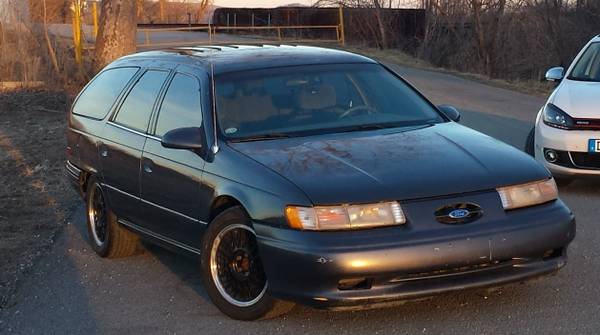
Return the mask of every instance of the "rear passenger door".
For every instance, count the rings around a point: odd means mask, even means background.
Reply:
[[[102,140],[99,144],[99,153],[102,169],[104,188],[108,194],[110,205],[116,215],[129,221],[137,222],[141,219],[139,203],[141,154],[146,140],[146,134],[154,106],[162,86],[168,76],[169,72],[160,70],[148,70],[139,77],[124,99],[117,111],[107,123],[103,132]]]
[[[200,87],[200,82],[195,76],[182,73],[176,73],[167,88],[164,98],[160,104],[155,123],[155,127],[145,144],[142,160],[141,183],[141,203],[145,227],[160,238],[184,243],[179,246],[194,252],[199,248],[201,235],[205,225],[198,220],[201,206],[206,206],[199,202],[200,188],[202,173],[205,162],[200,153],[189,150],[173,149],[166,148],[161,145],[161,137],[170,130],[186,127],[202,127],[202,117]]]

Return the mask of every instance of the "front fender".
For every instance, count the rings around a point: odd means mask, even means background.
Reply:
[[[219,197],[226,196],[236,199],[245,209],[252,220],[267,224],[279,226],[286,225],[284,212],[287,205],[311,206],[312,204],[304,192],[288,180],[270,169],[223,144],[212,162],[207,162],[203,173],[202,182],[204,203],[211,204]],[[206,206],[200,214],[203,221],[208,221],[210,217],[210,206]]]

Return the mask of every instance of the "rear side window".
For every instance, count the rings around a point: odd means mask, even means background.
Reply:
[[[166,71],[149,70],[143,75],[131,90],[122,104],[114,121],[131,129],[143,132],[146,131],[154,103],[163,84],[168,75]]]
[[[73,108],[73,113],[97,119],[103,119],[107,114],[117,98],[127,84],[137,72],[140,69],[136,67],[127,67],[123,68],[116,68],[107,70],[99,74],[86,88],[80,95]]]
[[[161,106],[156,128],[155,134],[160,137],[170,130],[185,127],[200,127],[202,122],[202,118],[200,98],[200,87],[197,78],[182,74],[177,74],[173,79],[167,91]]]

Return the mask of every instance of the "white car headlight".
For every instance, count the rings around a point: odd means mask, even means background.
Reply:
[[[508,210],[532,206],[545,203],[554,200],[558,198],[558,193],[556,184],[553,178],[549,179],[523,184],[497,188],[497,192],[499,193],[504,209]]]
[[[293,228],[303,230],[338,230],[367,228],[396,225],[400,225],[405,223],[406,219],[400,205],[396,202],[385,202],[381,203],[356,205],[327,206],[307,207],[291,206],[287,206],[285,212],[289,225]]]

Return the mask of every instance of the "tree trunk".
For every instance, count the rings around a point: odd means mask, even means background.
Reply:
[[[477,43],[478,54],[479,58],[483,63],[483,68],[487,73],[489,61],[489,56],[486,51],[486,41],[481,20],[481,13],[482,5],[479,0],[471,0],[471,4],[473,15],[473,23],[475,31]]]
[[[60,71],[55,51],[52,45],[49,35],[48,27],[47,8],[46,0],[42,0],[43,10],[43,25],[44,35],[48,50],[54,70],[57,75],[60,75]]]
[[[386,49],[389,47],[387,39],[386,30],[385,24],[382,15],[383,15],[380,1],[378,0],[374,0],[373,2],[374,4],[376,17],[379,31],[381,38],[381,47],[382,49]]]
[[[96,42],[96,49],[94,61],[94,68],[97,72],[114,60],[122,56],[135,52],[136,48],[137,12],[136,6],[137,1],[125,0],[103,0],[100,18],[98,36]]]

